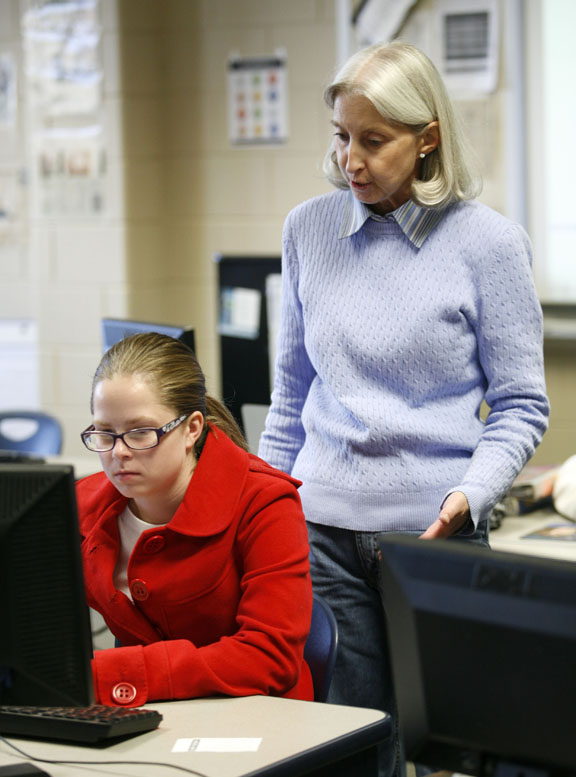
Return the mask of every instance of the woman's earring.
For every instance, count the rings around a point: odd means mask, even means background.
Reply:
[[[426,157],[426,154],[422,152],[422,153],[419,154],[420,158],[423,159]]]

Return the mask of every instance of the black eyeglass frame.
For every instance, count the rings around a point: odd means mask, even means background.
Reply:
[[[81,438],[84,445],[89,451],[98,453],[109,452],[113,450],[118,439],[121,439],[124,444],[131,450],[148,450],[158,446],[163,437],[181,424],[191,414],[184,414],[177,418],[158,428],[148,427],[141,427],[129,430],[123,433],[115,433],[107,431],[96,431],[93,424],[80,433]],[[132,446],[126,441],[125,436],[135,432],[155,432],[157,438],[155,444],[140,448],[136,448]],[[101,450],[96,450],[88,446],[87,439],[92,433],[103,434],[112,438],[112,443],[111,447]]]

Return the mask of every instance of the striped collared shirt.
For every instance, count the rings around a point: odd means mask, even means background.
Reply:
[[[383,221],[390,217],[394,219],[406,236],[415,247],[420,248],[428,236],[444,216],[444,210],[421,207],[410,200],[405,203],[385,217],[376,214],[350,193],[342,220],[338,237],[343,238],[349,237],[358,232],[369,217],[378,221]]]

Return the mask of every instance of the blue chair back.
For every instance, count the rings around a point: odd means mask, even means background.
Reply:
[[[61,425],[55,417],[40,411],[12,411],[0,411],[0,450],[11,451],[41,455],[52,455],[61,453],[63,437]]]
[[[320,702],[326,702],[332,678],[338,645],[338,628],[336,619],[332,610],[326,601],[319,594],[314,594],[311,627],[304,651],[304,657],[311,671],[314,687],[314,700]]]

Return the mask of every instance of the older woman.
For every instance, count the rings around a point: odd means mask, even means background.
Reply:
[[[98,453],[104,471],[79,481],[77,492],[88,604],[100,612],[122,647],[96,651],[93,662],[95,698],[102,704],[139,706],[149,701],[220,695],[240,696],[259,694],[311,699],[313,695],[311,676],[302,654],[310,625],[312,598],[306,528],[295,480],[246,452],[243,437],[231,415],[219,401],[206,395],[204,376],[190,348],[173,338],[154,333],[134,335],[116,344],[105,354],[95,374],[91,403],[93,422],[81,435],[87,448]]]
[[[472,199],[480,192],[445,88],[431,60],[411,45],[396,43],[369,47],[351,57],[324,94],[332,113],[334,136],[324,168],[336,191],[303,203],[288,215],[283,236],[283,305],[272,403],[259,453],[265,459],[303,481],[301,493],[311,543],[313,584],[332,604],[340,627],[339,653],[330,701],[393,710],[394,701],[385,646],[385,622],[378,591],[377,535],[382,532],[411,532],[428,538],[457,536],[486,543],[490,512],[539,443],[547,426],[548,408],[543,375],[541,313],[532,278],[530,242],[523,228]],[[382,758],[382,774],[393,774],[396,759],[393,752]],[[484,421],[479,413],[484,399],[490,411]]]

